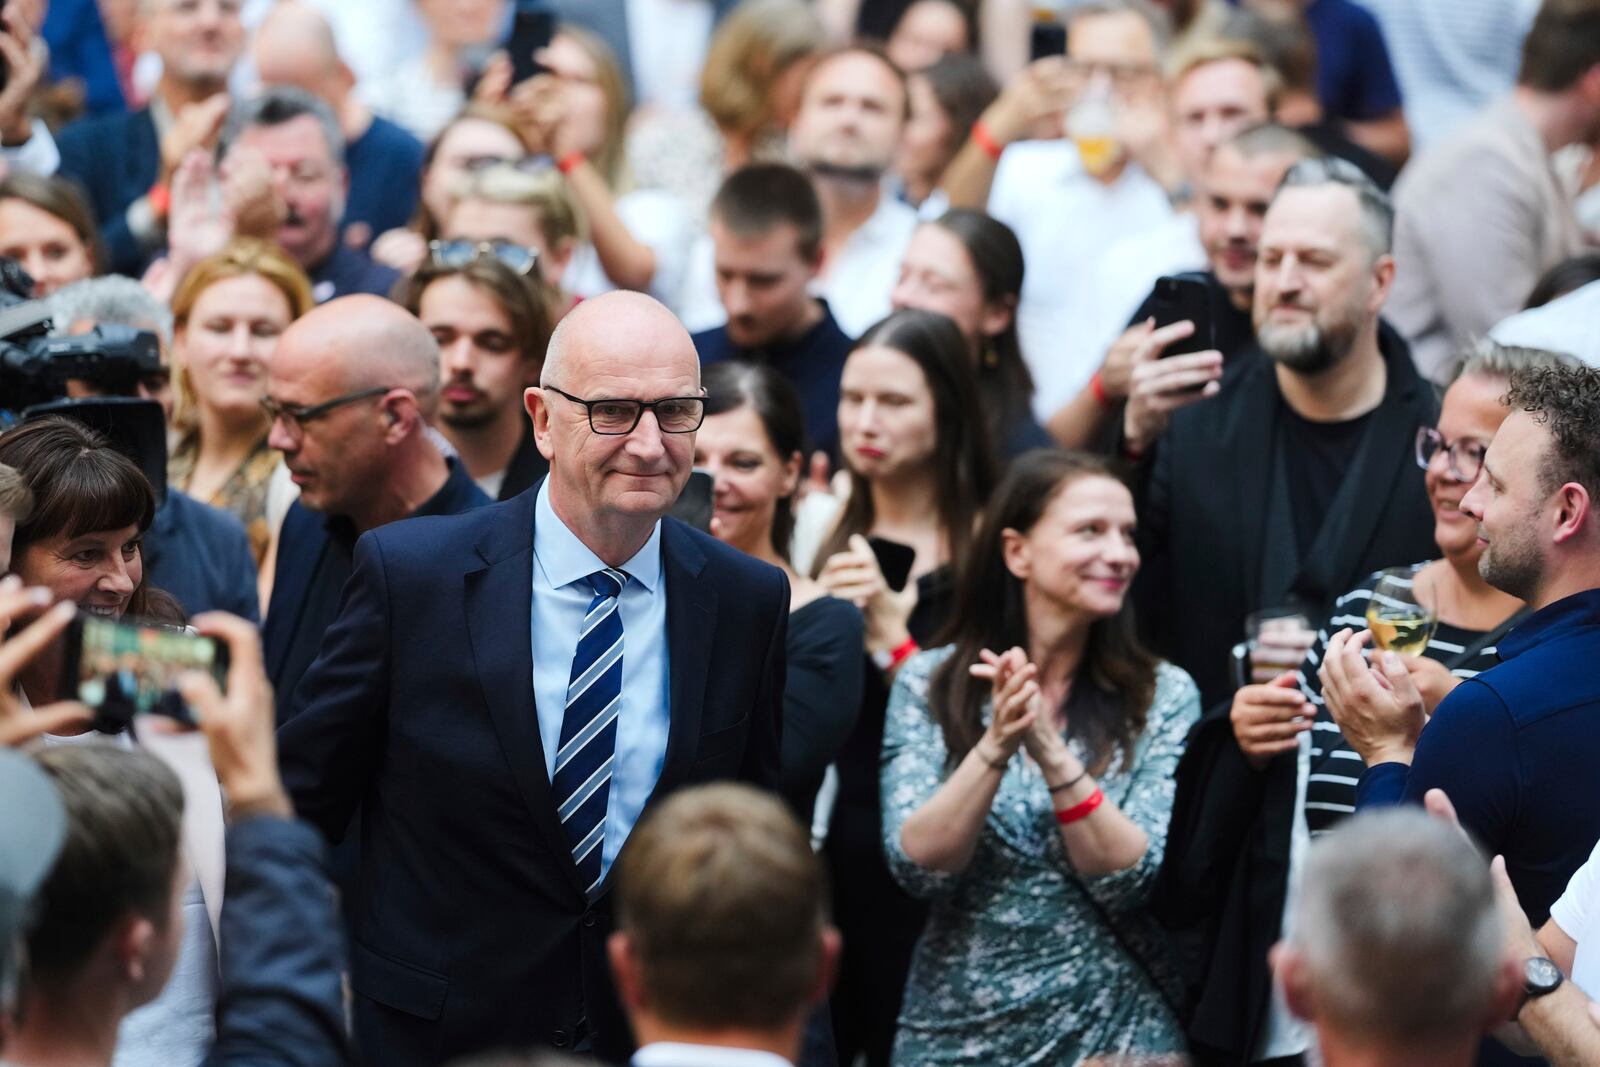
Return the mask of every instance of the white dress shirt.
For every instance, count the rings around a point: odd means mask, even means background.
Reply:
[[[637,1050],[631,1062],[633,1067],[795,1067],[790,1061],[767,1051],[719,1046],[711,1046],[671,1042],[654,1042]]]
[[[602,850],[602,876],[608,871],[657,783],[665,760],[670,721],[670,680],[666,625],[666,597],[661,555],[661,525],[658,521],[643,548],[620,568],[630,576],[618,600],[624,635],[622,693]],[[538,489],[533,545],[534,557],[531,620],[533,687],[547,774],[553,779],[571,669],[583,619],[594,594],[585,577],[607,567],[557,516],[550,502],[548,479]]]
[[[891,311],[890,298],[898,277],[905,250],[919,222],[917,211],[884,190],[874,213],[850,235],[841,251],[826,265],[825,272],[813,287],[815,294],[824,298],[841,330],[852,339],[858,338]]]
[[[1075,396],[1098,367],[1105,350],[1089,326],[1093,318],[1093,281],[1107,250],[1128,237],[1161,226],[1174,213],[1165,190],[1136,164],[1130,163],[1116,180],[1106,185],[1087,173],[1074,146],[1064,139],[1015,143],[1006,149],[997,168],[988,204],[989,214],[1013,228],[1023,249],[1026,268],[1017,321],[1021,348],[1035,382],[1034,412],[1042,422]]]
[[[715,14],[710,0],[626,0],[630,59],[637,105],[675,110],[697,106],[700,73],[708,50]]]

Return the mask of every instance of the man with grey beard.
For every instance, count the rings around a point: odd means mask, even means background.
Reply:
[[[1158,652],[1194,676],[1208,707],[1226,701],[1234,688],[1229,669],[1229,648],[1245,638],[1246,616],[1263,608],[1298,607],[1308,619],[1322,619],[1333,598],[1381,567],[1419,562],[1435,555],[1430,510],[1412,444],[1419,427],[1432,425],[1438,407],[1432,392],[1416,373],[1403,340],[1379,321],[1396,270],[1389,249],[1394,216],[1386,196],[1354,167],[1337,159],[1302,160],[1288,171],[1264,219],[1255,278],[1253,317],[1262,354],[1212,397],[1176,412],[1166,432],[1140,456],[1141,546],[1145,563],[1136,587],[1146,636]]]

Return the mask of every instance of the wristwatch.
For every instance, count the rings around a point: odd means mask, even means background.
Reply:
[[[1562,984],[1564,977],[1558,966],[1548,957],[1533,957],[1525,960],[1523,966],[1523,999],[1518,1008],[1518,1016],[1529,1000],[1546,996],[1555,991]]]

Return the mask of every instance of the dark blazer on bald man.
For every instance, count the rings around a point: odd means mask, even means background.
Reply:
[[[586,1038],[603,1060],[626,1060],[633,1043],[611,982],[604,946],[612,926],[611,867],[594,901],[587,900],[552,796],[535,703],[530,632],[536,487],[511,500],[455,516],[404,520],[361,537],[340,614],[296,698],[300,711],[279,731],[283,773],[299,814],[337,840],[360,807],[361,865],[351,936],[355,1034],[366,1062],[391,1067],[425,1067],[487,1048],[580,1047]],[[664,765],[645,812],[677,788],[710,780],[738,780],[777,790],[789,590],[783,573],[668,517],[660,531],[669,660],[670,722]]]

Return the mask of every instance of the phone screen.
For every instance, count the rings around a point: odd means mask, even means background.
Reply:
[[[873,536],[868,542],[875,556],[886,583],[893,590],[898,592],[904,589],[914,562],[916,553],[914,547],[898,542]]]
[[[98,729],[122,729],[141,714],[160,714],[193,726],[194,720],[176,688],[179,677],[190,669],[210,672],[220,687],[224,686],[227,667],[226,648],[214,639],[164,626],[143,624],[138,620],[120,622],[81,612],[69,631],[63,691],[95,711]]]
[[[1066,26],[1060,22],[1053,19],[1043,19],[1033,23],[1030,33],[1030,62],[1046,57],[1065,55],[1068,43]]]
[[[1212,289],[1203,279],[1189,275],[1159,277],[1155,285],[1153,311],[1157,328],[1183,321],[1193,322],[1195,329],[1191,336],[1169,343],[1163,351],[1162,357],[1205,351],[1216,347]]]
[[[714,478],[709,471],[695,468],[691,473],[679,497],[669,511],[670,515],[704,532],[709,533],[713,511]]]
[[[555,29],[555,15],[539,0],[521,0],[517,6],[510,35],[505,45],[513,67],[512,82],[518,84],[547,70],[534,57],[535,53],[549,45]]]

